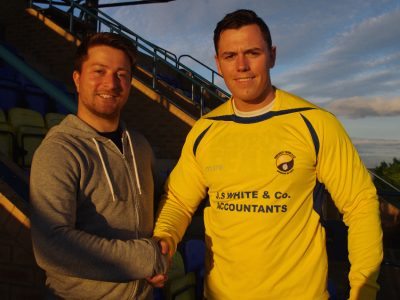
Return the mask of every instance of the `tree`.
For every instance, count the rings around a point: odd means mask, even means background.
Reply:
[[[373,170],[374,173],[398,189],[400,189],[400,159],[394,158],[393,157],[393,162],[389,163],[383,162],[381,162],[379,166],[374,169]],[[381,180],[377,180],[377,177],[374,177],[374,182],[378,190],[387,191],[393,191],[395,190]]]

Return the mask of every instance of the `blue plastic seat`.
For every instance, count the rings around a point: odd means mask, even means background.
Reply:
[[[348,251],[347,232],[347,228],[343,221],[339,220],[324,220],[324,225],[326,232],[326,240],[327,252],[329,260],[342,261],[348,261]]]
[[[3,65],[1,66],[0,67],[0,79],[4,79],[14,81],[16,81],[17,72],[12,68],[7,65]]]
[[[8,118],[9,122],[14,129],[16,133],[16,137],[18,149],[17,158],[17,162],[20,166],[25,168],[29,168],[31,164],[33,155],[48,131],[45,127],[44,119],[40,113],[29,109],[19,108],[11,108],[8,113]]]
[[[11,126],[7,123],[6,117],[3,111],[1,109],[0,111],[0,153],[8,158],[8,159],[13,160],[14,158],[14,131]]]
[[[206,249],[204,240],[194,239],[190,240],[186,241],[182,244],[181,249],[184,261],[185,269],[186,273],[194,272],[196,276],[196,299],[203,299],[203,292],[205,269],[205,253]]]
[[[14,107],[21,105],[21,101],[20,101],[22,97],[21,92],[21,88],[19,84],[15,81],[3,79],[0,79],[0,109],[7,111],[11,108]]]
[[[21,90],[21,86],[17,78],[17,74],[15,70],[10,67],[6,66],[1,66],[0,69],[0,109],[7,111],[11,108],[20,105],[20,101],[22,97]]]
[[[50,101],[51,103],[50,108],[52,112],[57,112],[57,113],[66,115],[71,113],[75,113],[76,112],[72,112],[66,108],[63,104],[50,97]],[[72,102],[73,102],[77,103],[77,99],[76,94],[69,91],[66,86],[62,82],[54,80],[52,80],[53,85],[70,98]]]
[[[53,102],[55,107],[54,111],[58,113],[66,115],[72,113],[77,113],[73,111],[72,112],[68,109],[61,103],[57,101],[53,100],[51,101]],[[65,94],[67,94],[73,103],[77,103],[77,97],[74,93],[70,93],[68,92]]]
[[[37,86],[29,84],[24,86],[24,98],[25,106],[30,109],[39,112],[43,117],[48,111],[49,113],[49,98],[45,92]]]

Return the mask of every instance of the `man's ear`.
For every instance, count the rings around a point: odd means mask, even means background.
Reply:
[[[80,73],[78,71],[74,71],[72,75],[73,79],[76,89],[77,93],[79,93],[79,89]]]
[[[214,57],[216,65],[218,72],[221,76],[223,76],[222,73],[219,62],[217,53]]]
[[[269,52],[270,52],[270,59],[271,63],[269,67],[272,68],[274,67],[276,60],[276,46],[272,46]]]

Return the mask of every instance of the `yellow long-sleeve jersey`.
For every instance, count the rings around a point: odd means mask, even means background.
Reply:
[[[327,284],[327,261],[325,231],[320,221],[321,191],[324,187],[328,190],[349,228],[349,256],[351,267],[349,276],[351,288],[350,299],[374,299],[378,287],[376,280],[382,258],[382,235],[376,191],[367,171],[343,128],[333,115],[298,97],[277,89],[273,110],[257,117],[240,118],[234,115],[231,100],[216,109],[198,121],[189,133],[182,151],[181,157],[166,183],[166,189],[155,230],[155,235],[167,239],[174,249],[181,238],[200,202],[208,195],[209,203],[204,211],[207,250],[206,265],[205,294],[207,299],[227,300],[232,299],[251,300],[264,299],[328,299]]]

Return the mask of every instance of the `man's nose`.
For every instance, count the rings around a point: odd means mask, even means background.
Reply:
[[[248,71],[249,69],[249,65],[248,60],[245,55],[241,54],[237,56],[237,62],[236,60],[237,66],[237,70],[240,71]]]
[[[103,83],[103,85],[110,89],[120,89],[121,87],[120,79],[117,74],[112,73],[108,73],[104,78]]]

